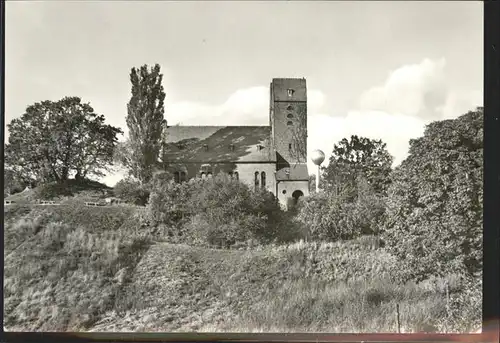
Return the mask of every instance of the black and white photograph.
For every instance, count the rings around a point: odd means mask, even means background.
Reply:
[[[483,286],[483,148],[484,144],[483,63],[483,2],[475,1],[5,1],[4,150],[4,288],[3,330],[20,332],[313,333],[481,333]]]

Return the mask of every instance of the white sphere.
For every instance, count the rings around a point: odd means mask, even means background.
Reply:
[[[311,154],[311,159],[315,165],[321,165],[321,164],[325,159],[325,155],[322,150],[316,149],[318,150],[314,150]]]

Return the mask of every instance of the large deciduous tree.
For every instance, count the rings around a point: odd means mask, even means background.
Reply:
[[[5,148],[5,168],[13,173],[17,179],[25,183],[50,182],[54,181],[63,182],[73,175],[77,179],[81,179],[91,176],[102,176],[112,163],[114,147],[117,141],[117,135],[122,133],[121,129],[105,124],[105,116],[94,113],[94,109],[87,103],[83,103],[79,97],[66,97],[58,101],[43,101],[29,106],[21,117],[14,119],[8,124],[9,138],[8,143]]]
[[[380,141],[354,135],[348,140],[345,138],[335,145],[327,167],[322,167],[322,182],[326,190],[343,193],[348,189],[354,192],[358,188],[358,184],[361,179],[367,181],[374,191],[380,194],[384,194],[387,188],[390,179],[391,167],[393,158],[386,149],[386,144]]]
[[[483,108],[478,108],[456,119],[433,122],[427,126],[423,137],[410,141],[409,155],[393,173],[393,182],[389,191],[385,239],[393,254],[401,258],[402,265],[400,278],[421,280],[431,275],[441,276],[451,273],[473,276],[482,270],[483,172]]]
[[[165,95],[162,83],[163,76],[160,72],[160,66],[157,64],[149,70],[147,65],[144,65],[138,69],[132,68],[130,75],[130,79],[132,86],[131,91],[132,95],[128,105],[128,110],[127,123],[129,130],[129,144],[131,155],[127,162],[130,174],[137,179],[144,183],[150,180],[157,165],[162,145],[162,137],[163,129],[166,123],[164,116],[164,103]]]

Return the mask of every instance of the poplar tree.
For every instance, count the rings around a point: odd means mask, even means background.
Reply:
[[[127,119],[127,125],[129,130],[130,156],[130,162],[128,166],[130,174],[141,182],[144,183],[148,182],[151,178],[158,161],[161,149],[163,128],[166,123],[164,116],[164,103],[165,95],[162,83],[163,76],[160,72],[160,65],[156,64],[150,70],[146,64],[138,68],[132,68],[130,75],[132,87],[131,91],[132,95],[127,107],[128,112]]]

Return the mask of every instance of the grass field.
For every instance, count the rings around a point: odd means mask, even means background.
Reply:
[[[310,243],[300,242],[284,246],[262,246],[244,250],[220,250],[164,243],[153,231],[141,226],[137,216],[141,210],[133,206],[119,206],[104,208],[82,207],[82,199],[66,200],[64,206],[42,208],[19,204],[6,207],[4,234],[5,241],[4,322],[5,328],[26,331],[148,331],[269,332],[397,332],[396,303],[400,306],[401,329],[405,332],[430,331],[475,331],[480,324],[474,314],[481,314],[481,303],[460,318],[451,318],[443,280],[398,286],[392,280],[392,273],[399,268],[398,261],[378,246],[376,239],[368,237],[352,241],[333,243]],[[455,294],[464,290],[449,276],[450,290]]]

